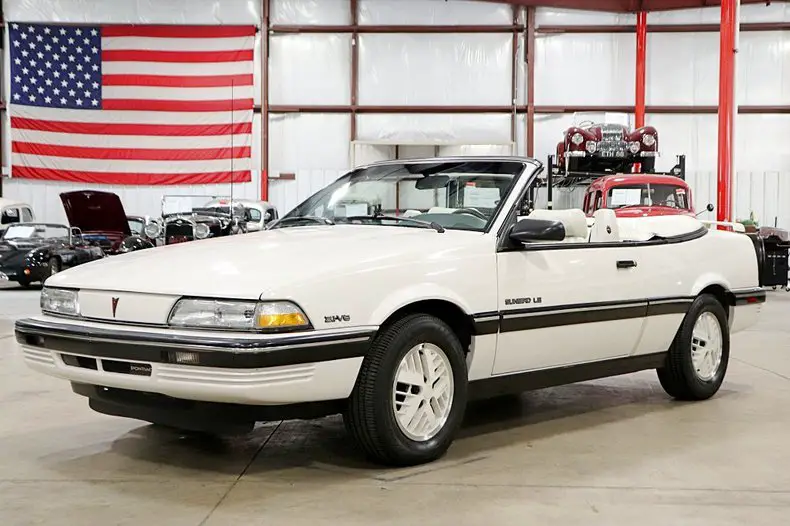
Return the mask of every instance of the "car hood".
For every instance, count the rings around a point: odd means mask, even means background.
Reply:
[[[655,205],[653,206],[632,207],[621,209],[615,209],[615,213],[617,217],[635,217],[658,216],[681,215],[686,215],[695,216],[695,214],[688,210]]]
[[[112,257],[78,266],[50,277],[47,285],[112,291],[218,297],[254,298],[287,294],[296,287],[309,288],[311,283],[347,279],[343,286],[353,285],[354,276],[361,272],[378,272],[386,279],[388,269],[408,265],[424,273],[434,272],[442,263],[474,253],[468,247],[488,241],[482,233],[446,230],[443,234],[426,228],[349,225],[327,226],[285,228],[164,246]]]
[[[42,245],[40,244],[6,241],[0,241],[0,267],[7,266],[13,266],[20,265],[24,260],[27,253]]]
[[[115,232],[126,235],[132,235],[126,214],[120,199],[116,194],[110,192],[94,191],[75,191],[60,194],[66,215],[71,226],[80,228],[84,232]]]

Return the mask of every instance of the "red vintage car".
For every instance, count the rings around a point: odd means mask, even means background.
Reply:
[[[618,217],[632,217],[674,215],[682,214],[695,216],[691,191],[688,185],[683,179],[670,175],[646,174],[617,174],[596,179],[586,190],[584,198],[583,209],[588,216],[592,216],[595,211],[602,208],[613,209]],[[708,204],[707,211],[713,211],[713,204]]]
[[[655,169],[655,159],[658,155],[658,132],[653,126],[646,126],[631,131],[629,127],[621,124],[608,123],[608,124],[587,121],[567,129],[564,134],[564,139],[557,146],[556,161],[564,172],[605,172],[626,173],[631,172],[634,164],[641,164],[641,173],[653,173]]]

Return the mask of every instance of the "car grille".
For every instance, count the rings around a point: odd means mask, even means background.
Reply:
[[[165,239],[167,244],[171,244],[192,241],[194,238],[194,230],[191,223],[182,221],[179,221],[165,225]]]
[[[628,143],[623,138],[623,134],[621,128],[602,128],[602,139],[598,146],[598,152],[603,157],[622,157],[626,156]]]

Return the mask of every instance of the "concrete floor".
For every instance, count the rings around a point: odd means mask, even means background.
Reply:
[[[663,393],[653,372],[570,386],[472,405],[463,433],[445,458],[430,465],[399,470],[382,469],[366,464],[350,443],[338,417],[314,422],[278,422],[263,426],[244,439],[214,442],[178,436],[135,421],[112,418],[91,412],[83,399],[71,393],[67,384],[29,371],[14,351],[11,320],[37,311],[38,291],[0,288],[0,525],[29,525],[145,524],[156,525],[309,525],[322,524],[523,525],[527,524],[620,525],[786,525],[790,516],[790,293],[771,292],[760,326],[733,338],[733,356],[726,382],[718,396],[707,402],[691,404],[675,403]]]

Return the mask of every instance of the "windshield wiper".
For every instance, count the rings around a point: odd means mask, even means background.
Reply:
[[[379,213],[375,213],[371,215],[362,215],[345,217],[345,219],[349,221],[355,220],[374,219],[409,222],[426,228],[432,228],[440,233],[444,233],[445,229],[437,223],[432,221],[425,221],[407,217],[386,215]]]
[[[293,216],[289,217],[284,217],[271,223],[267,227],[266,229],[272,229],[284,224],[302,222],[311,224],[330,225],[334,225],[335,223],[329,219],[316,216]]]

